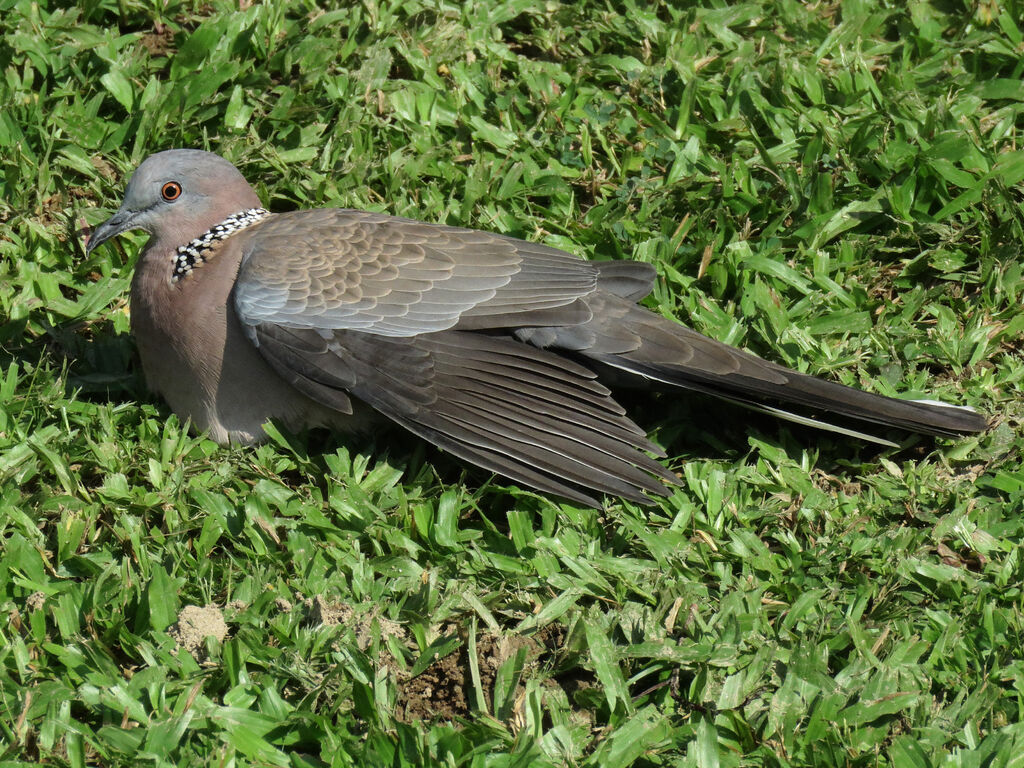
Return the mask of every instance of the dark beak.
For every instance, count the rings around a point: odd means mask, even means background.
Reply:
[[[85,250],[88,256],[98,246],[124,232],[136,228],[135,220],[137,216],[136,212],[126,210],[122,208],[115,213],[112,217],[97,227],[90,237]]]

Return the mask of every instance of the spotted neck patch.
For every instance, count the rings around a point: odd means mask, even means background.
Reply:
[[[171,282],[175,283],[191,274],[194,269],[205,263],[212,249],[220,242],[241,230],[269,216],[270,212],[261,208],[252,208],[231,215],[188,243],[177,248],[175,254]]]

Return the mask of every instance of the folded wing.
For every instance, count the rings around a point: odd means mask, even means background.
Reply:
[[[585,299],[600,283],[628,295],[649,292],[653,271],[648,265],[602,268],[554,249],[501,236],[354,211],[320,210],[278,215],[244,233],[243,259],[234,291],[234,305],[249,337],[282,378],[313,399],[343,412],[352,412],[348,394],[354,395],[408,430],[466,460],[539,489],[589,504],[597,504],[585,489],[645,502],[644,492],[663,495],[676,478],[647,453],[662,455],[611,397],[592,371],[563,357],[505,336],[500,330],[525,324],[558,325],[585,323],[593,317]]]

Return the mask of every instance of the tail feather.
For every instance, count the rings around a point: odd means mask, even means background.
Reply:
[[[706,393],[802,424],[891,445],[886,439],[817,418],[820,413],[835,414],[858,422],[898,428],[935,436],[955,436],[987,430],[986,418],[971,409],[930,400],[903,400],[870,393],[802,373],[793,371],[707,337],[618,298],[605,294],[594,297],[602,306],[593,307],[595,317],[587,326],[595,343],[579,352],[592,360],[657,381]]]

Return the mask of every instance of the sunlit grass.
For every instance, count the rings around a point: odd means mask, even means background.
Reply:
[[[1019,5],[747,2],[693,5],[373,2],[322,11],[309,4],[101,2],[82,4],[0,2],[0,600],[0,758],[5,765],[572,766],[1015,766],[1022,755],[1022,389],[1024,41]],[[489,477],[398,433],[344,441],[328,435],[281,436],[256,449],[224,449],[192,435],[142,385],[128,331],[127,287],[140,236],[84,256],[79,229],[115,209],[130,171],[149,153],[179,145],[212,149],[235,161],[273,211],[328,205],[363,208],[540,240],[588,258],[649,260],[660,274],[648,307],[774,360],[862,388],[970,404],[993,417],[992,431],[960,442],[908,439],[904,450],[881,450],[783,424],[698,397],[625,394],[624,401],[668,452],[683,486],[648,509],[610,499],[603,510],[580,509]],[[229,635],[180,648],[179,610],[209,604],[221,610]]]

